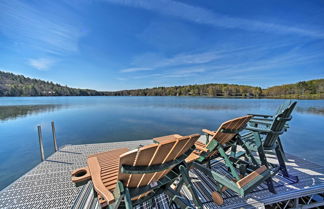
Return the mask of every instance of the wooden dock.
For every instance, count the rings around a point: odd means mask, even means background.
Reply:
[[[45,160],[0,192],[0,208],[10,209],[15,208],[79,208],[83,207],[88,208],[95,208],[98,206],[93,199],[93,191],[90,183],[78,188],[72,183],[70,174],[72,170],[85,166],[87,155],[118,148],[125,147],[133,149],[141,145],[151,144],[152,140],[143,140],[141,141],[134,141],[94,144],[78,145],[67,145],[61,148]],[[279,176],[274,177],[277,194],[272,194],[267,190],[265,185],[262,185],[253,192],[243,199],[228,191],[224,195],[225,205],[219,206],[212,202],[211,195],[215,183],[208,179],[199,171],[195,171],[190,174],[193,177],[195,186],[198,191],[205,208],[261,208],[270,207],[285,208],[310,208],[316,206],[324,205],[324,167],[302,159],[292,155],[287,155],[289,161],[287,165],[290,174],[295,175],[299,177],[299,182],[297,183]],[[166,195],[162,194],[153,200],[154,207],[161,208],[168,208]],[[181,191],[190,199],[190,195],[185,188]],[[213,167],[221,168],[217,162],[214,162]],[[140,208],[150,208],[147,204]]]

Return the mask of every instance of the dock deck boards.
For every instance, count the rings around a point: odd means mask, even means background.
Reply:
[[[127,147],[131,149],[137,148],[139,144],[145,145],[153,142],[150,140],[143,140],[141,141],[133,141],[79,145],[67,145],[63,147],[57,152],[52,155],[0,192],[0,208],[4,208],[8,209],[15,208],[71,208],[79,195],[83,191],[83,187],[75,187],[71,180],[71,171],[75,169],[86,165],[86,157],[91,154],[118,148]],[[257,207],[296,197],[320,193],[324,193],[324,166],[320,166],[316,164],[288,154],[287,156],[289,160],[287,164],[290,174],[299,176],[300,182],[292,184],[285,184],[276,188],[277,194],[272,194],[265,189],[253,193],[244,198],[229,195],[225,200],[225,204],[221,208],[252,207]],[[210,200],[204,204],[204,208],[220,208]],[[198,181],[202,181],[197,186],[205,184],[204,179],[198,178]],[[184,194],[188,193],[183,189]],[[163,201],[163,196],[159,198]]]

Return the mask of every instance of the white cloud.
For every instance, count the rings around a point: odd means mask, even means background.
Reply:
[[[233,29],[239,29],[251,31],[263,32],[267,32],[281,34],[292,34],[314,38],[324,39],[324,30],[314,30],[286,25],[277,24],[265,22],[249,19],[226,16],[226,15],[215,13],[207,9],[202,8],[183,3],[170,0],[135,0],[137,1],[129,0],[101,0],[107,2],[119,4],[132,7],[144,9],[159,13],[165,15],[177,17],[182,19],[200,24],[210,25],[215,27],[219,27]]]
[[[183,74],[198,73],[204,72],[207,70],[204,68],[192,68],[190,69],[185,69],[176,71],[177,74]]]
[[[142,75],[133,76],[129,77],[124,77],[121,79],[119,80],[127,80],[131,79],[132,80],[137,79],[156,78],[180,78],[194,76],[198,74],[198,73],[202,73],[206,71],[206,69],[201,67],[199,67],[197,68],[179,69],[172,71],[165,72],[161,73],[157,73]]]
[[[153,70],[151,68],[139,67],[136,67],[132,68],[128,68],[120,70],[120,72],[126,73],[127,72],[135,72],[142,71],[146,71]]]
[[[174,66],[190,64],[201,64],[210,62],[218,58],[219,57],[216,53],[212,52],[203,52],[205,53],[189,54],[179,54],[171,58],[167,58],[157,63],[155,67],[159,67]]]
[[[79,22],[73,19],[77,19],[73,14],[61,5],[52,1],[47,4],[39,2],[33,6],[25,2],[14,0],[4,0],[0,2],[0,32],[17,42],[27,45],[38,50],[57,54],[61,54],[77,52],[79,39],[85,34],[81,29]],[[38,8],[35,5],[42,6],[42,10]],[[55,12],[52,10],[57,10],[61,12]]]
[[[269,74],[273,73],[278,74],[285,71],[284,69],[291,70],[299,66],[306,66],[321,59],[324,55],[324,53],[320,50],[316,50],[309,54],[304,54],[304,48],[297,46],[283,52],[279,49],[288,47],[284,44],[280,44],[278,45],[271,45],[271,47],[259,47],[255,46],[246,48],[227,49],[219,52],[217,56],[218,58],[213,62],[184,67],[183,66],[173,67],[170,69],[166,69],[162,71],[157,71],[160,73],[155,73],[137,76],[133,76],[123,79],[140,79],[151,78],[155,80],[163,78],[182,78],[186,77],[194,79],[199,78],[201,74],[209,82],[216,82],[212,79],[229,79],[237,79],[239,82],[239,77],[245,78],[245,81],[250,81],[250,77],[256,78],[255,82],[265,80],[264,73]],[[278,51],[275,55],[269,56],[264,56],[274,49]]]
[[[46,58],[40,58],[36,59],[29,59],[28,62],[31,66],[39,70],[46,70],[50,68],[56,61],[54,59]]]
[[[214,52],[202,52],[204,53],[182,54],[178,54],[172,57],[168,58],[162,57],[151,53],[147,53],[134,57],[134,62],[131,63],[137,66],[125,69],[120,70],[121,73],[130,72],[145,71],[154,70],[160,68],[171,67],[189,65],[194,65],[208,63],[215,60],[221,56],[218,55]]]

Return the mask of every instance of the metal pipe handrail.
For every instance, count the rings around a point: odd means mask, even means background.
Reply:
[[[58,147],[56,137],[56,131],[54,121],[51,122],[52,129],[52,133],[54,145],[54,150],[55,152],[58,151]]]
[[[40,149],[41,159],[43,162],[45,158],[44,155],[43,140],[41,126],[39,125],[37,126],[38,130],[38,134]]]

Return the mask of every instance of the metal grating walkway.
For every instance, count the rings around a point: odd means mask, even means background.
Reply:
[[[145,145],[151,143],[150,139],[143,141],[133,141],[110,143],[91,144],[81,145],[67,145],[49,157],[27,173],[6,188],[0,192],[0,208],[4,208],[8,209],[15,208],[42,208],[71,208],[76,198],[82,189],[82,187],[76,188],[71,181],[71,171],[75,169],[86,165],[86,158],[88,155],[109,150],[123,147],[127,147],[133,149],[137,147],[141,144]]]
[[[141,144],[144,145],[152,143],[150,139],[149,140],[133,141],[95,144],[79,145],[66,145],[37,166],[0,192],[0,208],[10,209],[13,208],[71,208],[82,192],[84,193],[84,187],[76,188],[71,181],[70,172],[77,168],[85,166],[87,156],[95,153],[123,147],[127,147],[132,149],[137,147]],[[262,190],[254,192],[243,199],[231,194],[226,194],[225,202],[222,208],[253,207],[263,207],[266,205],[285,200],[313,194],[324,193],[324,168],[318,165],[288,154],[289,161],[287,164],[290,174],[299,176],[299,183],[282,183],[276,189],[278,193],[274,194],[270,193],[266,190]],[[204,203],[205,208],[220,208],[208,199],[209,194],[212,190],[212,184],[203,178],[198,178],[201,182],[195,185],[203,185],[205,193],[201,195],[208,200]],[[184,189],[184,194],[189,195]]]

